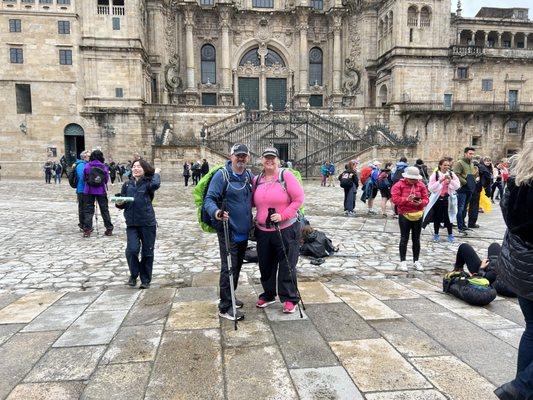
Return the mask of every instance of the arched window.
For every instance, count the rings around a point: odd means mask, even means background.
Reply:
[[[414,27],[418,26],[418,11],[416,6],[412,5],[408,8],[408,12],[407,25],[410,27]]]
[[[379,20],[378,29],[378,38],[382,38],[384,35],[384,24],[382,19]]]
[[[508,133],[512,134],[516,134],[519,133],[519,124],[517,120],[510,120],[508,123]]]
[[[265,57],[265,65],[268,66],[272,66],[276,64],[278,64],[282,66],[286,66],[282,58],[278,53],[271,49],[268,49],[268,51]]]
[[[323,54],[320,48],[315,47],[310,50],[309,55],[309,85],[311,86],[318,85],[322,86],[323,72]]]
[[[216,83],[216,51],[213,45],[209,44],[205,44],[201,49],[201,80],[202,84],[212,83],[211,84]]]
[[[431,17],[431,13],[430,9],[426,6],[423,6],[420,12],[420,26],[423,27],[429,27],[430,25]]]
[[[379,93],[379,105],[377,106],[385,106],[388,102],[388,89],[386,85],[382,85],[380,88]]]
[[[255,66],[260,66],[260,60],[258,52],[258,48],[257,47],[250,50],[246,53],[244,55],[241,59],[239,64],[240,66],[244,66],[245,64],[250,63]]]

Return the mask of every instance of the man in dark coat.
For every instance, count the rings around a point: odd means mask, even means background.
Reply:
[[[203,162],[201,166],[201,175],[202,177],[206,175],[209,171],[209,165],[206,159],[203,159]]]

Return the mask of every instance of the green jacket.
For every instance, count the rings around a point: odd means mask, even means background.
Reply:
[[[461,187],[465,186],[467,182],[467,175],[472,174],[470,175],[476,176],[476,169],[473,163],[469,159],[463,158],[455,162],[453,166],[453,171],[458,177],[460,181]]]

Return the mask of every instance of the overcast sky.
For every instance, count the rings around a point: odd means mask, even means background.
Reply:
[[[480,8],[485,7],[510,8],[516,7],[525,8],[529,8],[529,20],[533,19],[533,6],[530,0],[461,0],[463,12],[462,15],[466,17],[473,17],[476,15]],[[457,0],[452,0],[452,12],[455,12],[456,8]]]

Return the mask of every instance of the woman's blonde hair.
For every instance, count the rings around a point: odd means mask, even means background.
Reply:
[[[511,157],[510,162],[510,166],[511,172],[515,177],[515,181],[517,186],[524,184],[531,184],[533,177],[533,137],[525,142],[522,151],[515,155]]]

